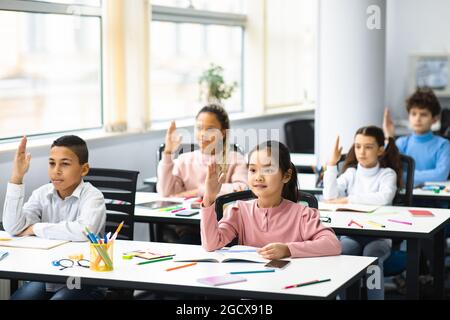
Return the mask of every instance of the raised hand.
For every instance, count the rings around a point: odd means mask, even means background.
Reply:
[[[221,187],[225,180],[225,176],[224,172],[219,175],[216,169],[216,165],[217,164],[213,163],[208,165],[208,169],[206,178],[205,183],[205,191],[203,199],[203,206],[207,207],[213,204],[215,200],[221,189]]]
[[[335,143],[333,147],[332,153],[329,160],[328,159],[327,165],[331,166],[335,166],[340,159],[341,158],[342,150],[343,149],[340,145],[340,139],[338,135],[335,142]]]
[[[383,123],[383,130],[386,138],[390,137],[394,137],[395,133],[395,126],[391,116],[388,108],[385,108],[384,112]]]
[[[180,144],[181,144],[182,138],[182,137],[176,134],[176,126],[175,121],[172,121],[170,126],[166,133],[165,142],[165,146],[164,153],[169,154],[171,154],[176,151]]]
[[[26,139],[25,135],[21,140],[15,155],[13,164],[13,168],[11,177],[10,182],[16,184],[23,184],[23,178],[28,170],[30,165],[31,158],[31,154],[26,152],[27,137]]]

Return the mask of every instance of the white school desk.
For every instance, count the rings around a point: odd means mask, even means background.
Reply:
[[[299,185],[299,189],[306,192],[317,195],[322,194],[324,188],[316,187],[317,176],[316,174],[304,173],[300,173],[296,176],[298,176]],[[413,188],[413,199],[418,200],[424,199],[425,200],[434,200],[445,201],[450,204],[450,191],[440,190],[438,194],[430,190],[424,190],[421,188]],[[450,190],[450,180],[445,182],[426,182],[425,185],[446,185]],[[402,195],[404,194],[404,190],[400,190],[398,194]]]
[[[434,292],[437,298],[442,299],[444,295],[444,274],[445,244],[445,226],[450,220],[450,210],[446,209],[401,207],[389,206],[379,207],[374,213],[337,212],[321,211],[321,216],[329,216],[331,219],[331,223],[323,223],[333,228],[336,234],[352,236],[369,236],[379,238],[392,238],[403,239],[407,241],[407,299],[419,299],[419,294],[418,279],[419,273],[420,239],[432,239],[434,242],[432,262],[433,262]],[[409,209],[428,210],[434,213],[435,217],[413,217],[408,211]],[[411,222],[412,225],[398,223],[387,221],[390,219]],[[385,225],[385,228],[374,226],[367,222],[371,221]],[[354,224],[350,226],[347,226],[352,219],[363,226],[363,229]]]
[[[86,285],[160,291],[206,295],[216,295],[233,298],[266,299],[334,299],[338,292],[345,289],[351,294],[356,294],[360,279],[366,274],[366,269],[372,264],[376,263],[377,259],[370,257],[340,256],[313,258],[291,259],[291,264],[283,270],[277,270],[273,273],[247,274],[241,275],[248,280],[240,283],[224,285],[216,287],[200,283],[196,279],[209,276],[223,275],[229,272],[264,269],[263,264],[243,262],[217,263],[200,262],[196,265],[171,271],[165,271],[165,269],[185,264],[187,262],[174,262],[170,260],[141,265],[136,264],[145,260],[137,258],[125,260],[121,257],[124,252],[147,249],[158,252],[187,255],[191,252],[205,251],[199,246],[164,243],[157,243],[117,240],[114,249],[114,270],[110,272],[96,272],[78,266],[62,270],[52,265],[52,261],[67,258],[70,254],[82,253],[89,259],[89,244],[85,242],[73,242],[48,250],[8,248],[10,254],[0,262],[0,278],[39,281],[44,282],[67,283],[68,277],[80,277],[80,286]],[[332,281],[298,288],[282,289],[286,286],[318,279],[328,279]]]
[[[444,249],[445,227],[450,219],[450,210],[446,209],[425,209],[432,211],[437,216],[430,218],[413,218],[408,211],[409,207],[402,207],[386,206],[378,209],[375,213],[369,214],[322,211],[321,214],[332,218],[331,224],[326,224],[334,229],[336,233],[341,235],[370,236],[381,238],[392,238],[403,239],[407,241],[407,297],[411,299],[417,299],[419,295],[418,281],[419,269],[420,248],[419,243],[421,239],[433,239],[435,244],[434,249],[433,265],[435,265],[433,272],[435,279],[435,293],[438,298],[443,297],[444,291]],[[135,222],[144,222],[153,224],[158,223],[162,224],[166,223],[200,225],[200,215],[189,217],[176,217],[174,213],[145,209],[136,206]],[[140,203],[148,201],[150,199],[160,199],[157,194],[147,193],[139,193],[137,199]],[[414,222],[412,226],[397,223],[387,222],[389,218]],[[386,225],[386,228],[382,229],[367,224],[366,220],[372,220]],[[363,229],[353,226],[348,227],[348,223],[352,218],[359,223],[366,225]],[[156,228],[152,233],[152,241],[161,241],[161,236]],[[423,210],[426,208],[415,208],[419,210]]]

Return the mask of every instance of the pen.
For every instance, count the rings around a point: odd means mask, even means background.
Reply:
[[[388,219],[388,221],[398,223],[409,225],[412,225],[412,223],[407,221],[396,220],[392,219]]]
[[[171,213],[176,213],[177,212],[186,210],[186,208],[180,208],[178,209],[172,210]]]
[[[383,225],[379,223],[372,221],[367,221],[368,223],[374,226],[378,227],[385,228],[385,225]]]
[[[297,287],[301,287],[309,285],[321,283],[331,281],[331,279],[325,279],[323,280],[315,280],[303,283],[291,285],[284,287],[284,289],[294,288]]]
[[[245,249],[241,250],[237,249],[229,249],[231,250],[223,249],[219,249],[215,251],[218,252],[229,253],[233,253],[250,252],[257,252],[257,250],[255,249]]]
[[[266,269],[264,270],[260,270],[244,271],[235,271],[229,273],[231,274],[241,274],[258,273],[264,273],[275,272],[275,269]]]
[[[195,262],[187,264],[174,267],[166,269],[166,271],[170,271],[179,269],[187,267],[196,265],[198,263]]]
[[[164,260],[169,260],[173,259],[172,255],[171,257],[166,257],[164,258],[151,260],[137,263],[137,265],[142,265],[151,263],[155,262],[166,261]]]

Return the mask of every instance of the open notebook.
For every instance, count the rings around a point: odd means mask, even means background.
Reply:
[[[188,262],[192,261],[201,262],[216,262],[220,263],[225,262],[245,262],[266,263],[271,261],[262,257],[256,252],[256,248],[247,246],[242,246],[238,245],[226,249],[226,248],[212,252],[202,252],[190,255],[183,255],[177,254],[177,258],[172,261],[177,262]]]
[[[17,237],[13,237],[6,232],[0,230],[0,246],[7,247],[27,248],[36,249],[50,249],[63,244],[69,242],[68,240],[54,240],[41,238],[33,236]]]
[[[342,211],[355,212],[368,213],[372,213],[376,211],[379,207],[379,206],[368,205],[350,204],[333,204],[321,202],[319,204],[319,210],[322,211]]]

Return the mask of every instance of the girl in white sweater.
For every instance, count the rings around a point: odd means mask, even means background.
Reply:
[[[332,154],[327,164],[327,168],[324,175],[324,186],[323,195],[326,202],[342,204],[350,203],[376,205],[391,205],[401,181],[402,172],[399,152],[392,138],[387,141],[387,146],[385,146],[385,138],[382,129],[375,126],[362,127],[356,132],[354,142],[347,155],[343,169],[343,173],[338,177],[337,163],[341,157],[342,147],[339,146],[339,137],[337,137]],[[341,237],[342,254],[353,255],[375,256],[379,258],[379,265],[382,270],[384,260],[389,257],[391,249],[391,240],[366,237],[345,237]],[[381,271],[381,288],[368,290],[368,299],[384,299],[384,287],[383,274]]]

